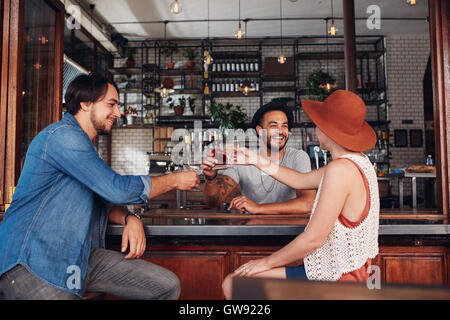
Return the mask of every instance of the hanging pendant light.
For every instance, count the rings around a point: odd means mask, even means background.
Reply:
[[[174,89],[172,88],[166,88],[164,84],[162,86],[156,89],[155,88],[155,92],[160,93],[161,98],[165,98],[170,94],[174,92]]]
[[[406,2],[411,6],[415,6],[416,4],[416,0],[407,0]]]
[[[319,85],[319,88],[324,89],[329,93],[333,89],[338,86],[337,85],[330,77],[327,77],[323,83]],[[328,34],[326,31],[326,64],[327,62],[326,69],[327,75],[329,75],[329,59],[328,40]],[[326,18],[326,30],[328,30],[328,19],[330,18]]]
[[[166,83],[163,81],[161,84],[161,86],[155,89],[154,92],[159,93],[161,97],[161,98],[165,98],[170,94],[174,92],[174,89],[170,87],[168,87]],[[164,24],[164,40],[166,40],[166,32],[168,21],[165,21]]]
[[[177,14],[181,13],[182,9],[182,7],[180,3],[179,4],[178,0],[176,0],[172,2],[170,6],[170,10],[173,14]]]
[[[208,65],[211,65],[213,61],[213,59],[211,55],[209,50],[207,49],[205,49],[204,52],[204,63]]]
[[[253,86],[252,85],[248,79],[246,78],[243,82],[238,88],[238,91],[242,92],[245,96],[247,96],[249,92],[254,91],[257,89]],[[245,26],[245,51],[248,52],[247,47],[247,23],[248,19],[244,20]]]
[[[213,61],[213,59],[212,57],[209,49],[205,49],[204,52],[204,63],[207,65],[211,65]],[[207,23],[208,27],[208,43],[209,45],[210,31],[210,0],[207,0],[208,15],[208,19]]]
[[[282,49],[281,48],[280,53],[278,57],[278,61],[280,64],[284,64],[285,63],[287,59],[284,54]]]
[[[331,23],[331,24],[330,28],[329,33],[332,37],[336,36],[338,30],[334,24],[334,18]]]
[[[242,84],[242,85],[238,87],[238,91],[242,92],[245,96],[247,96],[249,92],[257,90],[253,87],[248,79],[245,79]]]
[[[235,32],[235,36],[237,39],[241,39],[243,38],[245,33],[241,28],[241,21],[240,16],[241,18],[240,11],[240,0],[239,1],[239,18],[238,29],[236,33]]]
[[[284,55],[283,50],[282,25],[282,5],[281,0],[279,1],[280,5],[280,53],[278,57],[278,61],[280,64],[284,64],[286,62],[286,58]]]
[[[332,37],[336,36],[338,30],[335,25],[334,22],[334,15],[333,4],[333,0],[331,0],[331,25],[329,30],[328,31],[328,32]]]

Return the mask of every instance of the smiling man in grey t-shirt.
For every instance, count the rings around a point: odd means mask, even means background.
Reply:
[[[214,170],[217,160],[208,156],[201,165],[206,178],[205,193],[207,204],[211,207],[215,207],[230,198],[240,187],[241,195],[233,197],[230,203],[230,207],[234,207],[243,212],[267,214],[302,213],[310,213],[315,196],[315,190],[295,190],[279,182],[253,166],[233,166],[222,171],[220,175]],[[285,147],[289,137],[289,130],[292,126],[292,111],[284,105],[276,102],[271,102],[261,107],[255,114],[252,121],[253,126],[264,143],[260,143],[260,150],[273,159],[278,159],[279,164],[302,172],[307,172],[311,170],[310,158],[304,151]]]

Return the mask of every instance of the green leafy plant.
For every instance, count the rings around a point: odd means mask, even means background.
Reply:
[[[210,113],[211,119],[215,125],[217,125],[221,130],[230,129],[239,129],[237,128],[245,129],[245,123],[247,116],[242,110],[240,106],[234,106],[233,104],[229,103],[224,104],[220,103],[213,103],[210,108]]]
[[[136,54],[137,50],[135,47],[130,47],[125,49],[125,56],[128,58],[133,58],[133,55]]]
[[[127,58],[127,62],[126,60],[127,67],[131,68],[135,67],[135,61],[133,55],[136,54],[137,50],[135,47],[130,47],[125,49],[125,55]]]
[[[173,54],[178,52],[178,46],[176,42],[170,41],[169,41],[165,47],[161,50],[161,54],[162,54],[167,57],[170,57],[170,61],[172,62],[173,56]]]
[[[320,85],[327,83],[335,83],[336,80],[330,75],[322,70],[318,69],[309,75],[306,81],[307,96],[312,96],[320,101],[324,101],[331,93],[324,88],[320,88]]]
[[[175,100],[171,97],[170,96],[166,99],[166,103],[168,103],[169,108],[173,109],[173,108],[175,104]]]
[[[195,114],[195,103],[196,99],[189,96],[188,99],[188,104],[190,109],[193,114]]]
[[[198,54],[198,53],[195,49],[191,48],[185,48],[184,51],[184,55],[189,61],[193,61],[197,58]]]
[[[183,96],[179,98],[179,105],[184,108],[186,107],[186,103],[187,99]]]

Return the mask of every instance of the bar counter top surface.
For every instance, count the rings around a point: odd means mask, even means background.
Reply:
[[[258,215],[254,214],[242,214],[235,211],[229,212],[225,211],[201,209],[155,209],[141,213],[146,234],[150,236],[295,236],[304,231],[309,219],[309,214]],[[400,212],[383,212],[380,217],[379,235],[450,235],[450,225],[445,216],[417,210],[410,213]],[[107,231],[107,235],[122,235],[123,225],[109,224]]]

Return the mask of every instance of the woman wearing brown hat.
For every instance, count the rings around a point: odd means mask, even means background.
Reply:
[[[231,297],[231,278],[235,276],[249,276],[273,278],[306,278],[312,280],[335,281],[351,281],[364,282],[369,278],[368,270],[372,260],[378,253],[378,235],[379,201],[376,172],[368,158],[360,152],[369,150],[374,147],[377,138],[375,133],[365,120],[366,110],[365,104],[359,96],[349,91],[336,90],[323,102],[306,100],[302,102],[302,107],[317,127],[316,132],[322,149],[330,151],[333,161],[326,166],[308,173],[300,173],[291,169],[279,166],[245,148],[235,150],[235,164],[254,165],[290,187],[298,189],[318,189],[316,198],[308,224],[303,232],[287,245],[269,256],[248,262],[241,266],[226,278],[222,286],[226,299]],[[285,267],[302,259],[304,263],[296,267]]]

